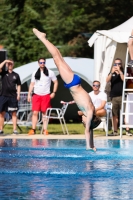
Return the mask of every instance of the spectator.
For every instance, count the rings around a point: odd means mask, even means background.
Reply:
[[[128,46],[128,50],[130,55],[130,59],[132,59],[128,62],[128,66],[129,66],[133,67],[133,31],[132,29],[131,36],[129,37]]]
[[[90,148],[96,151],[96,149],[93,142],[93,138],[90,130],[98,126],[101,121],[99,118],[94,115],[94,107],[87,92],[83,89],[81,85],[81,81],[79,76],[73,73],[73,72],[69,66],[65,61],[61,55],[58,49],[50,42],[46,39],[46,34],[41,32],[34,28],[33,31],[36,36],[40,39],[47,49],[51,54],[57,67],[62,78],[64,82],[64,86],[70,90],[70,92],[72,95],[75,102],[79,108],[87,117],[87,121],[85,130],[86,142],[86,148],[87,150]]]
[[[113,132],[110,134],[108,135],[113,136],[117,136],[118,134],[118,125],[120,117],[120,113],[122,100],[122,96],[123,84],[124,77],[122,64],[122,60],[120,58],[116,58],[114,62],[114,64],[112,68],[110,73],[109,74],[106,79],[107,83],[110,82],[111,82],[111,86],[110,97],[112,102],[112,106],[113,122]]]
[[[100,91],[100,82],[96,80],[94,81],[93,82],[93,88],[92,86],[93,91],[90,92],[89,95],[90,96],[92,101],[95,108],[95,112],[96,116],[102,117],[106,115],[106,112],[105,105],[107,101],[107,94],[104,92]],[[82,116],[83,122],[86,122],[86,118],[87,117],[83,116],[83,112],[79,111],[78,110],[78,114]]]
[[[100,82],[96,80],[94,81],[93,82],[93,92],[92,90],[89,94],[93,103],[95,107],[95,112],[96,116],[102,117],[106,115],[106,112],[105,105],[107,101],[107,94],[104,92],[100,91]]]
[[[39,67],[37,71],[33,72],[30,85],[29,87],[28,98],[28,102],[31,102],[31,94],[32,94],[32,112],[33,110],[32,119],[32,128],[29,132],[28,134],[30,135],[34,135],[36,132],[36,127],[38,119],[38,114],[40,110],[43,114],[45,116],[47,108],[50,108],[51,106],[51,99],[55,97],[55,94],[57,90],[58,86],[58,82],[56,77],[53,71],[47,69],[45,64],[46,62],[45,58],[40,58],[38,61]],[[44,117],[43,117],[44,129],[44,134],[47,135],[48,133],[47,129],[46,131],[47,119]],[[51,80],[54,84],[52,93],[50,95],[50,92]],[[32,93],[33,89],[34,89],[33,95]]]
[[[13,124],[13,134],[18,134],[17,129],[17,116],[18,104],[18,100],[20,100],[20,97],[21,83],[19,75],[13,71],[14,64],[13,60],[9,59],[4,61],[0,64],[0,74],[2,78],[2,87],[0,97],[0,134],[1,134],[5,133],[3,131],[4,122],[5,112],[11,112]],[[7,71],[5,70],[4,66],[6,63]]]

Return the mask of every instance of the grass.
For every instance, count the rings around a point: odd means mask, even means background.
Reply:
[[[84,128],[82,124],[83,123],[67,123],[67,127],[70,135],[74,135],[78,134],[81,135],[79,134],[84,134]],[[48,130],[49,134],[58,135],[63,135],[63,132],[60,124],[49,124],[48,126]],[[7,134],[12,134],[13,128],[12,130],[12,125],[8,125],[8,123],[4,128],[4,133]],[[99,130],[94,130],[94,135],[98,135],[105,136],[106,132],[101,129],[97,129]],[[29,128],[22,126],[19,127],[22,129],[22,133],[25,134],[27,134],[29,130],[32,127],[27,127]],[[36,130],[37,135],[38,134],[40,134],[40,131],[38,127]],[[20,134],[19,128],[18,131]]]

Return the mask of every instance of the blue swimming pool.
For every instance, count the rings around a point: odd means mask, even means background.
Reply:
[[[98,200],[121,199],[133,199],[133,140],[95,140],[95,145],[97,148],[97,152],[89,151],[85,151],[85,140],[40,140],[42,139],[24,140],[1,140],[0,141],[0,200],[19,200],[17,199],[25,200],[67,200],[93,200],[98,199]]]

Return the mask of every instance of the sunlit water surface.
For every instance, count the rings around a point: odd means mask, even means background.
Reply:
[[[85,151],[85,140],[44,140],[40,139],[26,140],[15,140],[17,139],[9,140],[1,140],[0,141],[0,200],[15,200],[19,199],[26,200],[59,200],[64,199],[75,200],[91,200],[99,199],[97,200],[122,199],[133,199],[133,140],[96,140],[95,145],[97,148],[97,152],[89,151]]]

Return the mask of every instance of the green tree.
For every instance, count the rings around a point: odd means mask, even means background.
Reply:
[[[45,31],[47,34],[47,38],[54,44],[59,47],[64,56],[91,57],[93,56],[93,49],[88,46],[87,41],[89,39],[88,35],[86,38],[86,33],[93,34],[97,30],[107,30],[115,27],[129,19],[132,16],[133,0],[128,0],[128,3],[124,0],[119,1],[115,0],[88,0],[62,0],[64,1],[56,0],[0,0],[0,33],[1,43],[8,52],[8,57],[13,58],[17,66],[37,60],[41,56],[48,57],[52,57],[46,50],[41,42],[36,38],[32,32],[32,28],[35,27],[42,31]]]
[[[7,0],[1,2],[1,11],[0,21],[1,19],[0,25],[2,28],[0,31],[0,35],[2,39],[2,45],[3,43],[6,50],[7,48],[8,53],[8,57],[11,57],[15,62],[17,67],[18,66],[37,59],[42,49],[39,44],[39,43],[35,38],[32,32],[32,28],[37,25],[40,29],[41,28],[42,20],[45,14],[44,12],[45,8],[45,2],[44,4],[42,0],[34,0],[34,2],[31,1],[33,0],[22,0],[24,1],[11,0],[13,1]],[[9,6],[4,6],[7,5]]]

